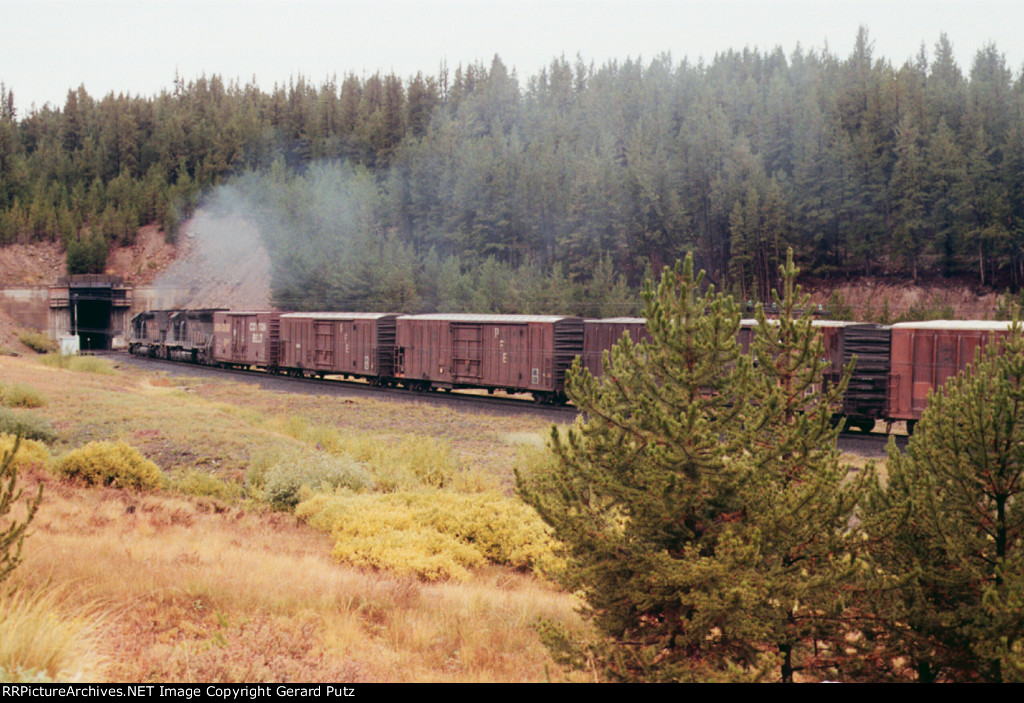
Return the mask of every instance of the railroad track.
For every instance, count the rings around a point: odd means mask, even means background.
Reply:
[[[477,391],[423,392],[399,388],[375,387],[365,382],[328,377],[323,379],[310,377],[299,378],[256,371],[225,368],[135,356],[120,352],[106,352],[98,354],[118,363],[124,363],[150,370],[166,372],[173,376],[220,378],[230,378],[258,385],[268,390],[283,392],[370,398],[424,403],[466,411],[485,411],[500,414],[528,414],[559,423],[570,423],[579,413],[574,406],[555,406],[537,405],[527,398],[483,394]],[[873,458],[884,458],[889,435],[882,432],[865,433],[858,430],[847,430],[840,435],[838,446],[843,451]],[[906,435],[895,435],[897,447],[904,451],[908,439]]]

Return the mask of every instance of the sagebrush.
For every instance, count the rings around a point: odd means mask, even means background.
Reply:
[[[26,384],[18,383],[11,384],[0,384],[0,404],[9,407],[37,408],[46,405],[46,398],[36,389]]]
[[[57,439],[58,435],[49,420],[26,410],[16,410],[0,407],[0,433],[19,435],[27,439],[37,440],[45,442],[51,442]]]
[[[60,457],[54,462],[54,469],[59,475],[69,478],[79,479],[91,484],[108,485],[124,488],[153,489],[161,487],[165,482],[165,478],[155,463],[146,458],[133,447],[125,442],[91,442]]]

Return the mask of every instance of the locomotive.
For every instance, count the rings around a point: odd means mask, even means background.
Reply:
[[[149,311],[133,317],[129,349],[133,354],[229,367],[259,369],[296,376],[338,376],[365,380],[376,386],[399,386],[420,391],[470,389],[530,394],[541,404],[565,404],[565,375],[576,357],[595,375],[602,374],[602,354],[626,333],[636,342],[649,338],[642,318],[585,319],[569,316],[515,315],[356,313],[332,312],[289,313],[212,309]],[[878,422],[906,421],[909,433],[921,418],[929,390],[938,388],[972,362],[976,351],[992,339],[1009,335],[1010,322],[944,321],[902,323],[892,325],[816,320],[829,362],[825,383],[838,383],[845,366],[857,358],[839,415],[850,427],[870,432]],[[741,322],[739,342],[747,350],[756,321]]]

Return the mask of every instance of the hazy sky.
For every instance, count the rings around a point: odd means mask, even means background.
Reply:
[[[746,47],[770,50],[780,45],[788,56],[798,44],[806,50],[828,48],[835,55],[847,57],[860,24],[867,27],[877,55],[900,65],[925,44],[930,57],[941,32],[948,34],[963,72],[968,73],[975,53],[990,42],[1003,52],[1016,77],[1024,61],[1024,0],[951,1],[903,0],[785,0],[651,1],[643,0],[453,1],[421,0],[307,2],[291,1],[70,0],[62,2],[0,0],[0,80],[12,91],[21,114],[48,101],[62,108],[68,89],[83,84],[93,97],[113,91],[150,96],[170,88],[176,72],[188,81],[204,73],[245,82],[254,77],[264,90],[301,73],[316,84],[333,75],[367,75],[379,70],[407,77],[418,71],[435,75],[442,59],[451,67],[480,60],[488,65],[495,53],[524,80],[559,55],[597,63],[670,53],[675,61],[710,59],[718,52]]]

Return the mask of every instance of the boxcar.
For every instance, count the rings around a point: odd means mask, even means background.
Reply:
[[[404,315],[397,319],[395,378],[408,387],[422,390],[431,389],[482,388],[492,392],[499,389],[512,393],[529,391],[538,402],[554,403],[565,401],[565,373],[583,346],[583,322],[581,318],[556,316],[446,314]]]
[[[214,314],[214,362],[225,366],[250,367],[274,369],[279,365],[279,335],[280,313],[268,311],[219,311]]]
[[[888,416],[895,420],[906,420],[911,431],[925,409],[928,392],[942,386],[950,376],[954,376],[974,361],[976,350],[985,345],[992,339],[1008,336],[1011,323],[996,321],[932,321],[894,324],[891,329],[891,367],[888,386]]]
[[[627,332],[634,344],[644,340],[651,340],[646,328],[646,320],[642,318],[621,317],[619,318],[591,319],[584,320],[583,350],[581,356],[581,364],[595,377],[603,376],[603,351],[610,350]]]
[[[395,322],[398,315],[394,313],[356,313],[328,312],[324,313],[289,313],[280,315],[280,368],[294,375],[314,374],[321,376],[333,374],[347,377],[366,378],[375,383],[387,382],[394,374]]]

